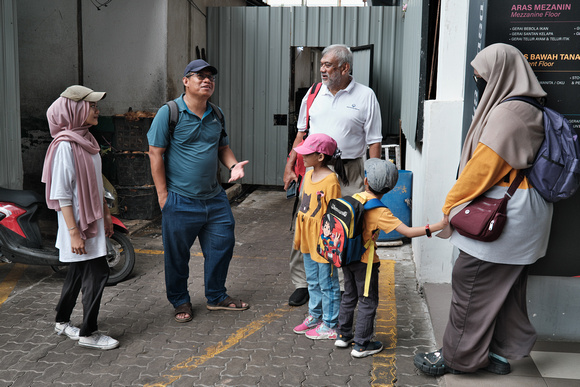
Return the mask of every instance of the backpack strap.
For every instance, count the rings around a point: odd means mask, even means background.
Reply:
[[[377,198],[372,198],[365,203],[364,206],[365,211],[380,207],[386,207],[386,206],[382,201]]]
[[[315,83],[317,84],[313,84],[308,95],[306,105],[306,124],[307,124],[305,132],[306,136],[304,137],[307,137],[309,130],[310,123],[309,122],[309,111],[322,85],[322,83]]]
[[[179,120],[179,111],[178,106],[175,100],[171,100],[165,104],[169,107],[170,113],[168,125],[169,125],[169,131],[170,139],[172,138],[177,124]]]
[[[366,271],[364,289],[363,296],[368,298],[368,294],[370,287],[370,282],[372,271],[372,267],[374,262],[375,246],[374,240],[378,237],[378,233],[380,233],[380,230],[375,230],[372,235],[370,239],[364,244],[365,251],[368,250],[369,252],[367,260],[367,267]],[[373,198],[364,203],[364,209],[365,211],[386,206],[382,201],[377,198]]]
[[[176,127],[179,121],[180,115],[178,106],[176,100],[171,100],[166,103],[170,110],[169,123],[168,122],[170,139],[172,138]],[[225,129],[225,122],[223,114],[218,106],[208,101],[208,103],[212,108],[217,117],[220,122],[221,126],[221,131],[220,140],[227,136]]]
[[[535,99],[535,98],[523,96],[515,96],[506,99],[502,101],[502,103],[504,102],[516,100],[518,101],[522,101],[532,105],[541,110],[544,111],[544,106]]]
[[[220,140],[227,136],[227,134],[225,130],[225,122],[224,117],[219,107],[211,102],[208,101],[208,103],[212,108],[217,117],[220,122],[222,128],[221,133]]]
[[[372,272],[372,268],[374,261],[375,246],[374,239],[379,235],[377,235],[381,230],[376,230],[372,235],[371,239],[365,244],[365,249],[369,249],[369,254],[367,258],[367,267],[366,271],[364,288],[363,297],[368,297],[370,286],[370,281]]]

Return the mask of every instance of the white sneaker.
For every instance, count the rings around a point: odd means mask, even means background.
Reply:
[[[102,334],[98,332],[94,332],[91,336],[85,337],[80,337],[79,341],[79,345],[84,347],[105,350],[113,349],[119,346],[119,341],[116,340],[108,336]]]
[[[56,323],[55,326],[55,332],[59,335],[65,334],[67,336],[71,339],[74,340],[79,340],[79,334],[80,330],[79,328],[72,325],[71,326],[70,320],[69,322],[63,323]]]

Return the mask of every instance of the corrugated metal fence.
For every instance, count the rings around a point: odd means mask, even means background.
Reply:
[[[288,115],[291,71],[291,46],[323,47],[338,43],[353,46],[374,45],[372,84],[380,104],[383,122],[383,135],[398,134],[401,99],[401,65],[398,59],[401,49],[401,11],[398,7],[229,7],[208,9],[208,60],[219,68],[217,88],[214,100],[225,111],[231,147],[239,160],[250,160],[243,183],[266,185],[283,185],[282,178],[288,147],[288,125],[274,125],[274,114]],[[224,170],[223,176],[229,176]]]
[[[0,139],[0,187],[16,189],[21,189],[23,182],[23,173],[21,152],[20,123],[19,80],[18,62],[16,14],[16,0],[0,0],[0,102]]]

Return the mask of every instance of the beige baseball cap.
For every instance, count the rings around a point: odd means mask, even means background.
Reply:
[[[69,86],[65,91],[61,93],[61,97],[67,98],[77,102],[82,100],[90,102],[97,102],[106,97],[106,92],[96,92],[89,88],[84,86],[78,85]]]

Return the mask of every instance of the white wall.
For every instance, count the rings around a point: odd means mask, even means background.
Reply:
[[[424,118],[424,136],[422,146],[414,150],[407,146],[406,164],[408,169],[413,170],[413,200],[412,225],[418,226],[439,221],[443,216],[441,210],[447,193],[455,181],[460,154],[463,110],[463,85],[467,32],[468,2],[461,0],[442,0],[439,53],[438,60],[437,99],[425,101]],[[414,238],[412,244],[419,282],[443,283],[451,281],[451,272],[455,253],[453,246],[447,241],[433,236],[433,238]]]

